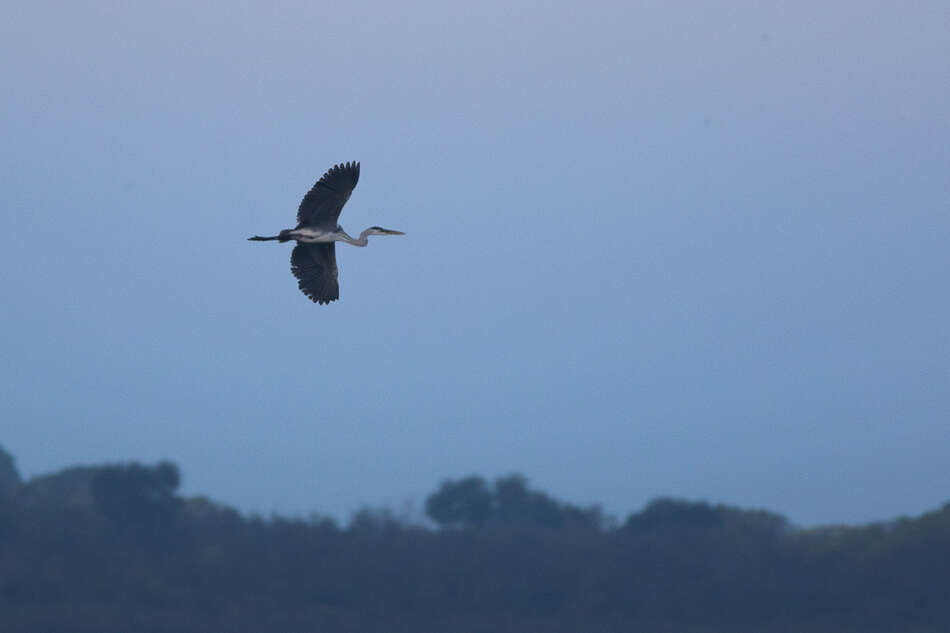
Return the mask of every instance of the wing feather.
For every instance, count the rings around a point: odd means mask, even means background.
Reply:
[[[327,304],[339,298],[338,271],[335,256],[335,242],[327,243],[298,243],[293,250],[291,260],[291,271],[298,280],[298,288],[315,303]]]
[[[332,230],[336,229],[340,213],[358,182],[360,171],[360,162],[348,162],[336,165],[328,170],[303,198],[299,206],[297,216],[298,226],[317,226]]]

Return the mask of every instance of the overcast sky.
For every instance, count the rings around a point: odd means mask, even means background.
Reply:
[[[443,478],[520,472],[553,496],[624,516],[658,494],[772,509],[803,525],[876,520],[933,509],[950,499],[950,171],[950,5],[946,2],[546,2],[200,3],[6,2],[0,29],[3,246],[0,250],[0,439],[27,477],[77,463],[170,459],[182,466],[185,489],[258,513],[329,513],[344,519],[361,506],[420,504]],[[331,164],[360,159],[363,174],[340,222],[352,235],[373,224],[403,230],[407,236],[372,238],[368,249],[337,246],[342,299],[327,307],[309,303],[289,272],[290,245],[245,240],[293,226],[299,199]]]

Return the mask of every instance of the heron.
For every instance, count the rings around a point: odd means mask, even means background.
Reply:
[[[338,223],[339,216],[357,183],[360,175],[360,162],[347,162],[333,166],[319,179],[302,200],[298,208],[296,228],[283,230],[276,236],[251,236],[249,241],[266,241],[275,240],[281,242],[293,240],[297,242],[291,254],[291,271],[298,281],[298,288],[316,304],[327,304],[339,298],[338,269],[336,264],[335,243],[342,242],[359,247],[367,247],[369,235],[405,235],[400,231],[373,226],[361,232],[357,239],[348,235]]]

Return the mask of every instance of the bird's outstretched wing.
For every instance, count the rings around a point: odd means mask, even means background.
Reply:
[[[359,179],[360,167],[359,162],[348,162],[343,164],[339,164],[329,169],[303,198],[298,209],[297,219],[299,226],[319,226],[332,230],[336,229],[339,216],[343,207],[349,198]]]
[[[326,304],[339,298],[338,272],[335,256],[335,242],[327,243],[299,243],[293,250],[291,258],[291,271],[298,280],[298,286],[303,293],[315,303]]]

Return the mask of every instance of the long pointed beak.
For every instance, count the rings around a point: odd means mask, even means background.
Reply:
[[[385,229],[384,230],[385,233],[391,235],[405,235],[405,233],[397,230],[393,230]]]

